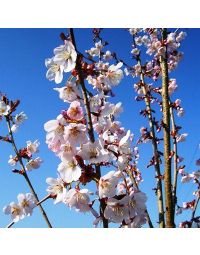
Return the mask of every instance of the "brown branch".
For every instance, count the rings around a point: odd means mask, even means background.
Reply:
[[[165,173],[164,171],[165,180],[164,178],[165,186],[165,195],[166,215],[166,227],[171,228],[175,227],[174,220],[173,207],[172,190],[171,169],[171,161],[170,154],[171,150],[170,139],[170,113],[169,96],[168,92],[169,78],[168,73],[167,52],[167,47],[165,46],[166,51],[164,56],[161,56],[160,59],[162,78],[162,103],[163,113],[163,130],[164,136],[163,134],[164,142],[164,165]],[[166,40],[167,36],[167,29],[162,29],[162,41]]]
[[[90,104],[88,98],[87,90],[84,81],[84,76],[83,74],[80,59],[81,61],[81,56],[79,53],[77,58],[76,65],[76,69],[78,73],[80,83],[82,91],[84,102],[84,103],[86,110],[88,125],[88,134],[91,142],[94,143],[95,141],[93,126],[92,121],[90,108]],[[108,221],[104,216],[104,212],[106,205],[103,199],[100,199],[100,214],[103,220],[103,226],[104,228],[108,228]],[[78,52],[75,39],[74,33],[72,28],[69,29],[70,33],[71,40],[77,52]],[[100,165],[95,167],[96,169],[97,179],[100,179],[101,175]]]
[[[34,196],[37,202],[39,202],[39,199],[36,192],[35,191],[31,182],[26,172],[26,171],[21,155],[20,155],[16,145],[14,139],[13,133],[11,129],[11,125],[9,116],[6,116],[6,123],[7,121],[8,131],[10,136],[13,149],[16,154],[17,157],[22,168],[22,175],[25,179],[31,191],[31,192]],[[46,213],[43,208],[42,205],[39,204],[39,207],[43,217],[49,228],[52,228],[52,226],[46,214]]]
[[[48,195],[38,202],[37,201],[36,206],[39,206],[40,205],[45,201],[51,197],[51,194]],[[17,222],[12,221],[11,223],[6,226],[6,228],[10,228]]]

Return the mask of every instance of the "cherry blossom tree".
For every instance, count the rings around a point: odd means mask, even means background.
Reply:
[[[132,59],[132,64],[127,64],[125,59],[120,59],[117,52],[112,52],[108,48],[108,42],[103,39],[101,33],[102,29],[93,29],[93,45],[84,52],[80,52],[78,43],[74,31],[71,27],[67,32],[60,35],[61,45],[53,49],[53,56],[44,60],[47,69],[46,78],[57,85],[54,90],[58,92],[58,96],[66,105],[66,109],[52,119],[43,124],[46,135],[46,145],[60,159],[55,176],[46,178],[46,185],[47,196],[40,200],[29,178],[29,172],[41,167],[43,161],[39,156],[35,156],[39,151],[39,141],[27,141],[25,146],[19,149],[16,144],[14,136],[16,131],[27,118],[24,112],[14,115],[20,102],[8,99],[2,92],[0,102],[0,118],[7,123],[7,133],[1,135],[0,140],[13,146],[13,154],[9,157],[8,162],[13,168],[13,173],[21,175],[25,180],[31,192],[17,195],[18,202],[12,202],[3,208],[3,213],[11,215],[11,223],[6,227],[11,227],[19,221],[34,214],[34,208],[38,206],[48,227],[52,227],[47,215],[42,206],[47,199],[52,199],[54,204],[61,203],[81,213],[90,213],[94,218],[93,227],[102,226],[107,229],[111,223],[120,228],[139,228],[144,226],[165,228],[184,227],[200,227],[200,216],[196,215],[200,193],[199,170],[187,173],[181,164],[183,159],[178,153],[179,142],[184,142],[188,134],[180,132],[182,128],[176,124],[178,118],[184,115],[181,99],[172,100],[177,88],[176,78],[170,76],[184,55],[180,50],[181,42],[186,37],[186,33],[177,29],[157,29],[153,28],[141,29],[134,28],[126,29],[132,41],[130,55]],[[123,110],[121,101],[115,104],[110,101],[114,95],[114,90],[127,76],[133,78],[134,88],[133,94],[137,103],[143,104],[140,114],[145,118],[144,125],[137,134],[125,129],[122,123],[117,119]],[[147,164],[147,168],[151,167],[155,168],[155,194],[157,198],[157,223],[152,221],[147,205],[148,195],[143,192],[140,185],[143,179],[137,163],[141,160],[139,148],[142,143],[148,143],[152,145],[152,156]],[[177,186],[191,181],[195,182],[197,188],[194,192],[194,200],[185,202],[181,207],[177,193]],[[175,219],[185,210],[191,210],[191,218],[177,225]],[[181,183],[178,182],[178,175],[182,176]],[[198,158],[195,165],[200,166]]]

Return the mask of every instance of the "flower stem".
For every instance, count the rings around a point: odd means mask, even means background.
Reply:
[[[84,102],[85,107],[87,116],[88,126],[88,134],[91,142],[94,143],[95,141],[95,139],[93,127],[91,115],[90,106],[88,98],[87,90],[85,85],[84,78],[80,61],[80,55],[79,53],[77,59],[76,63],[76,67],[78,74],[82,91]],[[106,205],[103,199],[100,199],[100,214],[103,220],[103,226],[104,228],[108,228],[108,221],[104,216],[104,212]],[[69,29],[71,39],[76,51],[78,52],[75,39],[74,32],[72,28]],[[96,176],[98,180],[100,179],[101,175],[101,171],[100,166],[96,166]]]
[[[22,174],[26,181],[29,187],[37,202],[39,202],[39,200],[34,188],[26,172],[26,171],[21,155],[20,155],[16,145],[15,142],[12,130],[11,129],[10,119],[9,116],[6,116],[6,120],[8,128],[8,131],[10,136],[13,149],[16,154],[17,157],[22,168],[23,173]],[[48,218],[46,213],[43,208],[41,204],[37,205],[39,206],[40,210],[45,221],[49,228],[52,228],[52,226]]]

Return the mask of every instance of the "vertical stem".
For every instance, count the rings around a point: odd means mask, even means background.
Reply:
[[[93,126],[92,121],[90,108],[90,104],[88,98],[87,90],[84,81],[84,77],[80,61],[80,55],[78,55],[76,65],[76,67],[78,74],[82,91],[84,102],[84,103],[86,110],[88,125],[88,134],[91,142],[94,143],[95,141]],[[106,205],[106,204],[104,201],[104,199],[100,199],[100,214],[103,220],[103,226],[104,228],[108,228],[108,221],[104,216],[104,212]],[[74,33],[72,28],[70,28],[70,36],[73,44],[77,52],[77,48]],[[98,181],[100,179],[101,175],[101,171],[100,166],[95,166],[97,177]]]
[[[141,78],[142,86],[142,90],[145,97],[145,101],[146,107],[148,113],[148,117],[150,129],[150,132],[152,139],[153,154],[155,158],[156,163],[155,168],[156,175],[159,176],[161,175],[160,165],[159,158],[158,148],[156,140],[155,129],[154,123],[153,120],[151,106],[148,98],[147,97],[147,91],[145,85],[144,75],[142,71],[141,70],[140,80]],[[158,178],[157,179],[157,199],[159,215],[159,224],[160,228],[164,228],[165,227],[164,210],[163,199],[162,182],[163,181]],[[141,60],[139,56],[138,59],[138,63],[141,67]]]
[[[173,145],[174,157],[173,155],[174,161],[174,174],[173,185],[172,192],[173,200],[173,204],[174,218],[175,216],[175,211],[177,200],[176,194],[177,190],[177,186],[178,172],[178,166],[177,159],[178,161],[177,149],[177,145],[176,138],[174,135],[173,140]],[[172,131],[175,135],[176,129],[175,121],[174,117],[174,114],[172,106],[170,108],[170,112],[172,127]]]
[[[21,157],[18,150],[14,140],[13,133],[12,133],[10,121],[9,116],[6,116],[7,126],[8,124],[8,129],[11,139],[12,145],[21,166],[23,171],[23,174],[22,174],[26,181],[29,187],[37,202],[39,202],[38,196],[37,195],[27,174],[26,171],[26,170]],[[38,205],[45,221],[50,229],[52,226],[41,204]]]
[[[168,89],[169,79],[168,74],[167,53],[167,47],[165,46],[166,50],[165,55],[161,56],[160,65],[161,63],[162,81],[162,100],[163,106],[162,104],[163,112],[163,116],[164,148],[164,165],[165,171],[164,175],[165,187],[165,194],[166,214],[166,227],[171,228],[175,227],[174,221],[173,208],[172,190],[171,171],[171,162],[170,153],[171,149],[170,140],[170,111],[169,98]],[[162,32],[162,41],[166,40],[167,36],[167,29],[163,29]]]

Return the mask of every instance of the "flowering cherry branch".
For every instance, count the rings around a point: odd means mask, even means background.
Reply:
[[[112,60],[112,55],[110,51],[103,52],[103,48],[107,45],[100,36],[100,29],[93,29],[95,47],[86,51],[90,58],[98,60],[89,65],[77,50],[73,30],[70,29],[71,37],[64,37],[64,44],[54,49],[54,57],[45,60],[48,70],[46,75],[49,80],[55,80],[56,83],[61,83],[63,79],[63,72],[70,72],[75,77],[68,79],[64,87],[54,89],[59,92],[59,97],[65,102],[70,103],[68,110],[63,110],[56,120],[51,120],[45,123],[44,127],[47,132],[46,141],[49,148],[62,160],[58,167],[58,179],[47,178],[46,182],[50,185],[46,191],[56,196],[55,203],[62,202],[80,212],[91,212],[95,218],[95,226],[101,221],[103,221],[103,226],[108,228],[108,222],[119,223],[121,227],[139,227],[146,223],[149,219],[145,203],[147,198],[145,194],[139,190],[131,180],[129,172],[132,172],[138,183],[141,181],[141,175],[138,169],[134,169],[134,157],[136,157],[137,149],[131,147],[132,137],[129,129],[127,132],[115,118],[122,110],[121,103],[112,104],[108,101],[109,95],[113,96],[112,87],[117,86],[123,77],[122,63],[112,64],[106,61]],[[86,189],[81,189],[81,185],[85,185],[94,180],[96,184],[96,190],[94,193]],[[86,88],[85,81],[98,92],[95,96]],[[102,171],[108,167],[115,167],[115,169],[102,176],[101,175],[100,166]],[[100,216],[95,210],[92,204],[99,200]],[[98,197],[91,201],[90,197],[95,194]],[[94,136],[96,131],[97,138]]]
[[[76,65],[77,70],[80,81],[84,101],[84,105],[85,105],[88,123],[88,132],[90,140],[93,144],[95,141],[95,139],[94,134],[92,121],[91,114],[90,106],[88,98],[87,92],[84,81],[81,65],[80,61],[81,59],[81,55],[79,54],[77,58]],[[103,220],[103,226],[104,228],[108,228],[108,220],[104,218],[105,203],[103,199],[100,199],[101,208],[100,210],[100,214]],[[70,28],[70,35],[71,39],[76,51],[77,51],[77,48],[74,33],[72,28]],[[95,165],[96,173],[96,177],[98,181],[101,177],[101,173],[100,166]]]
[[[39,202],[39,200],[34,188],[26,172],[26,169],[23,162],[22,156],[23,152],[20,153],[16,146],[15,142],[11,125],[11,115],[12,113],[16,108],[19,103],[19,102],[16,104],[14,104],[13,109],[7,106],[9,109],[7,114],[4,114],[8,129],[9,135],[10,136],[7,140],[9,139],[9,143],[11,143],[14,151],[16,155],[16,160],[20,163],[21,167],[21,170],[14,170],[14,172],[18,173],[23,176],[37,202]],[[45,211],[44,210],[41,204],[39,204],[39,207],[41,211],[43,217],[48,226],[49,227],[51,228],[52,227],[50,222]],[[7,100],[4,96],[3,99],[5,101],[0,101],[2,102],[7,101]],[[13,158],[13,159],[15,163],[15,158]]]
[[[138,85],[141,89],[143,93],[146,106],[146,110],[148,118],[150,130],[150,135],[152,143],[153,149],[153,153],[155,162],[154,164],[156,175],[157,176],[161,176],[160,163],[160,156],[158,148],[156,136],[155,131],[155,121],[153,121],[153,117],[152,113],[153,113],[148,95],[149,95],[149,91],[146,88],[146,87],[143,70],[142,69],[142,65],[141,61],[140,52],[136,55],[137,65],[139,70],[140,76],[140,81]],[[161,228],[165,227],[164,210],[163,200],[162,181],[160,178],[157,178],[157,184],[156,191],[158,207],[159,217],[159,224]],[[133,34],[133,44],[135,48],[136,46],[135,40]]]

